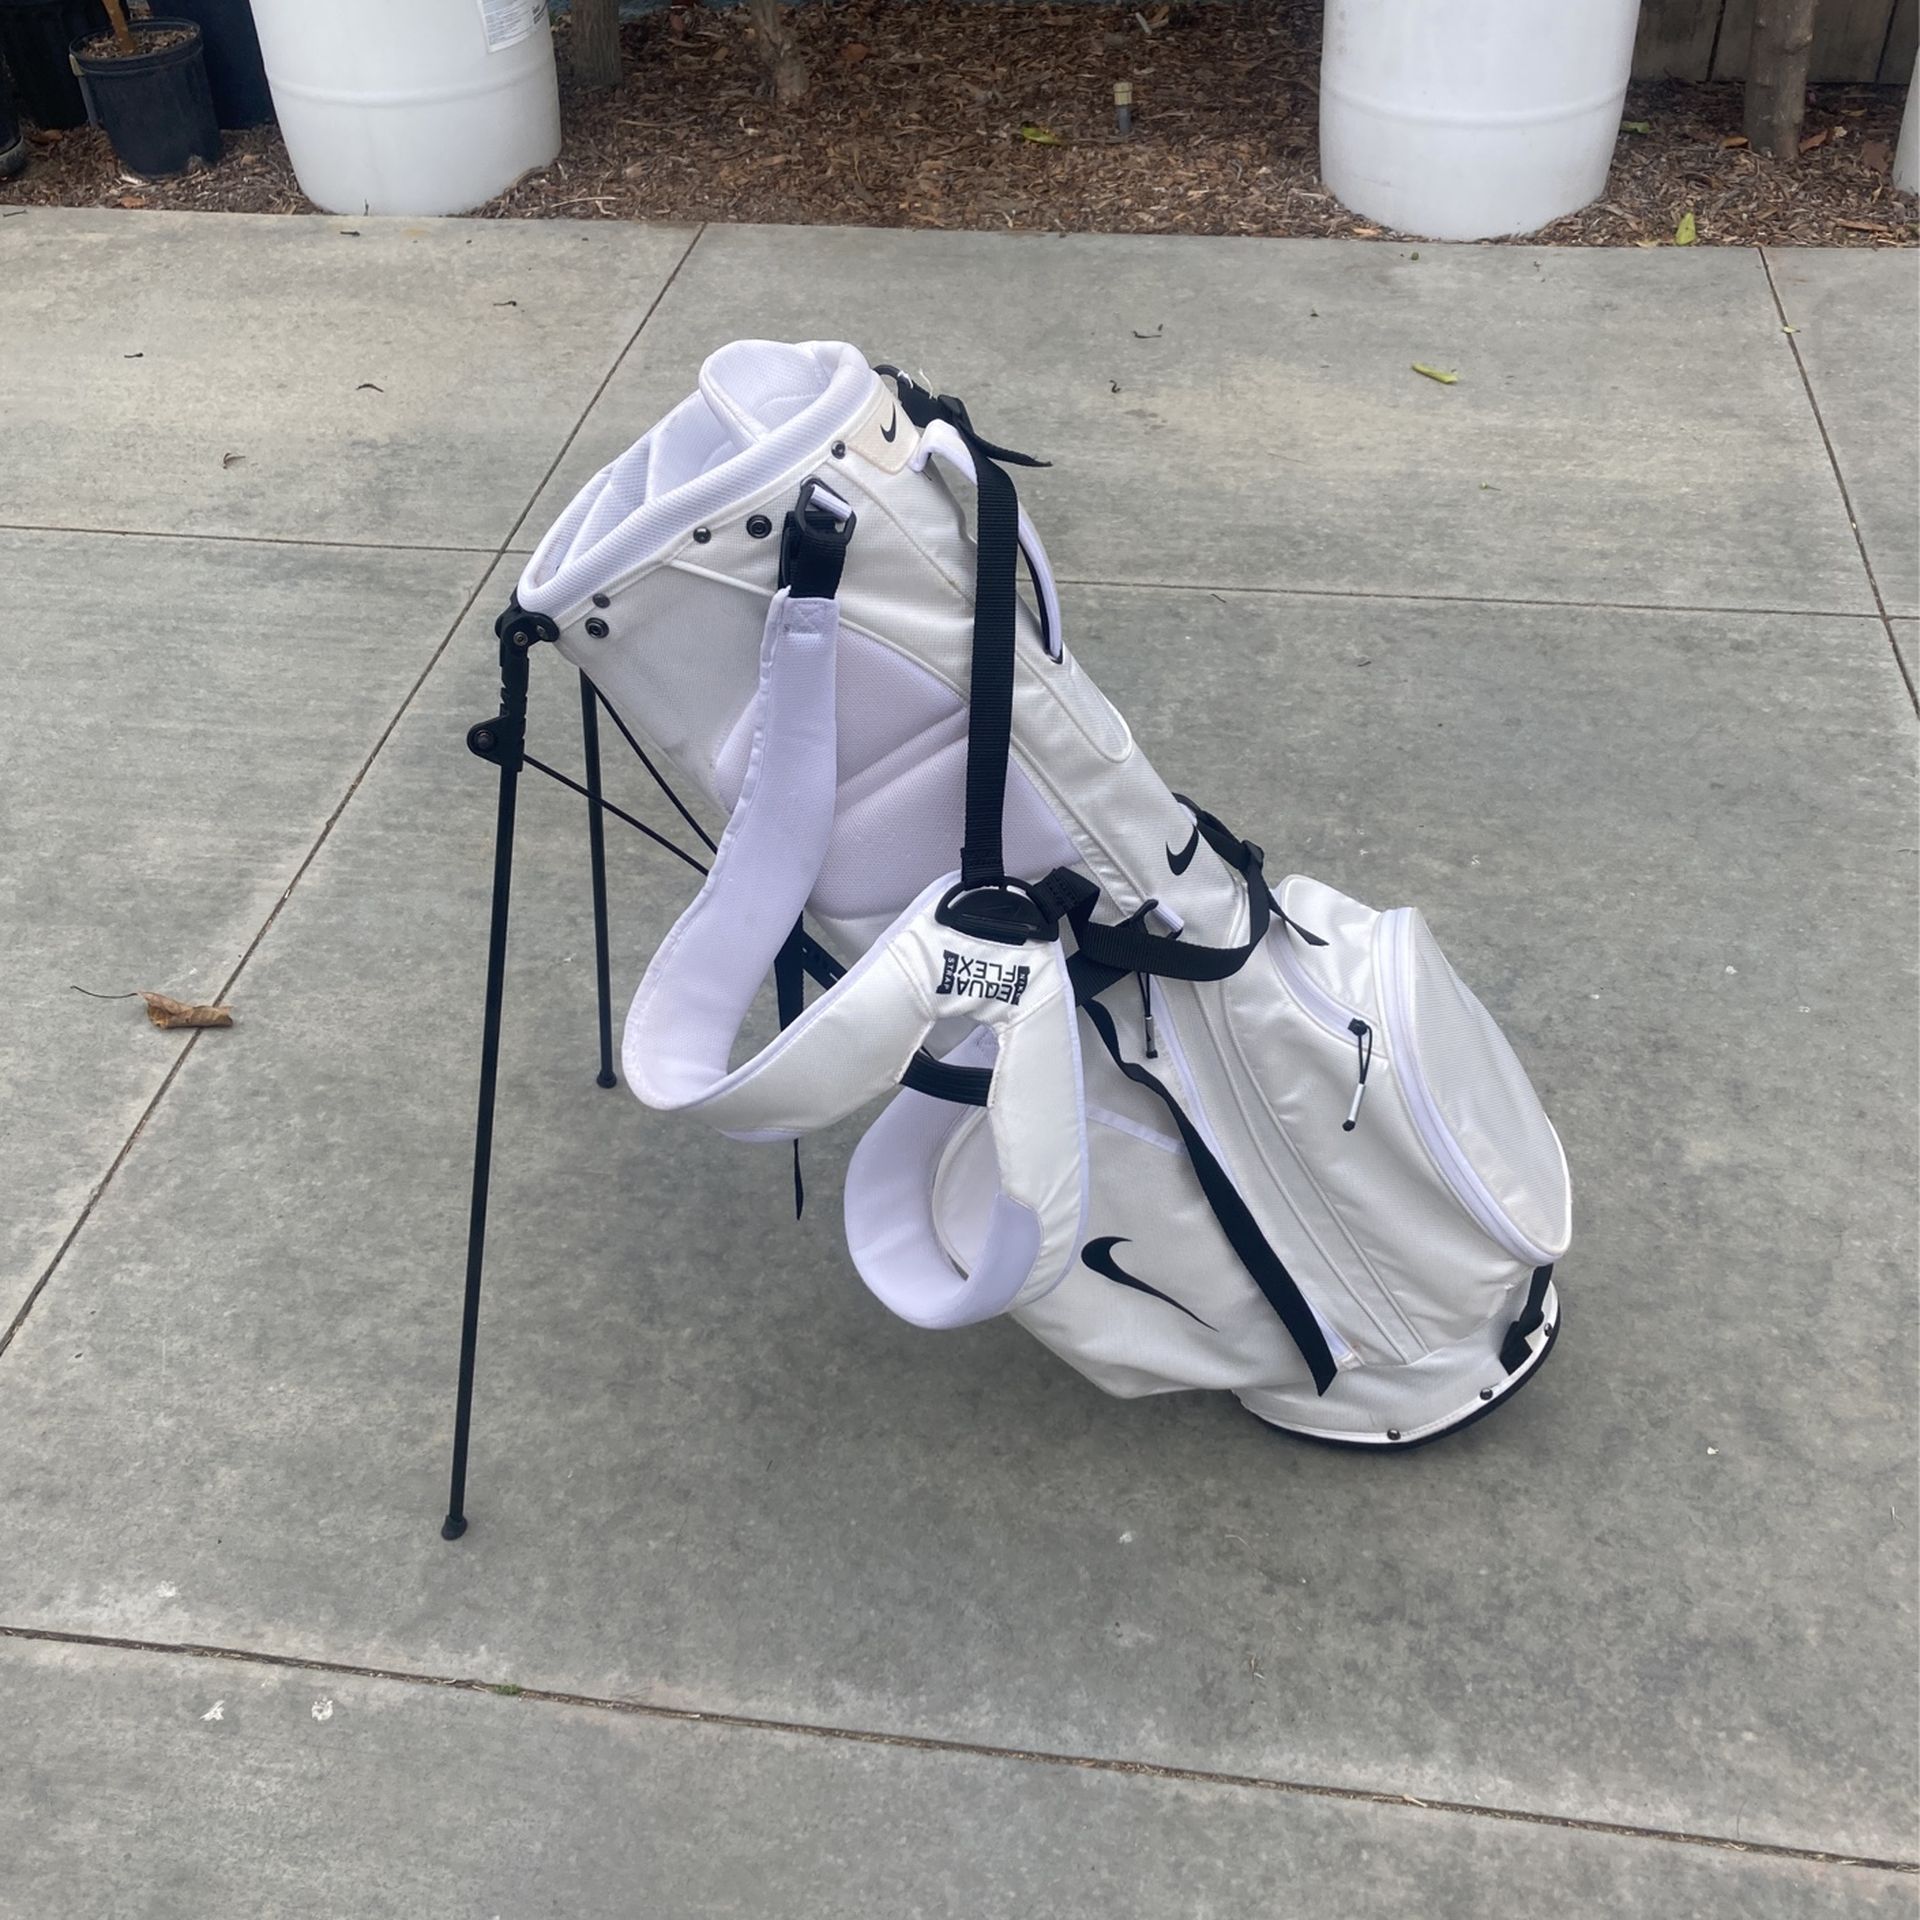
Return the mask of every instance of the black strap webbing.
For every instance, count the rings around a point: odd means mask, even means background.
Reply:
[[[976,492],[976,574],[961,880],[969,888],[1005,878],[1002,822],[1011,739],[1018,605],[1015,582],[1020,553],[1017,492],[1004,466],[1045,464],[982,439],[973,427],[964,404],[950,396],[930,394],[896,369],[882,368],[895,378],[898,403],[917,429],[941,419],[957,431],[974,457]]]
[[[783,1032],[804,1012],[806,964],[803,955],[803,944],[808,942],[802,923],[798,919],[775,956],[773,969],[779,1027]],[[804,1185],[801,1166],[800,1142],[797,1136],[792,1143],[792,1165],[795,1217],[801,1219],[804,1209]]]
[[[1277,905],[1263,875],[1264,851],[1256,844],[1239,838],[1212,815],[1177,795],[1193,813],[1200,833],[1224,861],[1242,875],[1248,892],[1249,939],[1233,947],[1208,947],[1147,931],[1144,908],[1119,923],[1096,923],[1090,916],[1100,896],[1098,886],[1071,868],[1057,869],[1032,889],[1039,901],[1072,925],[1087,988],[1096,993],[1121,974],[1135,972],[1193,981],[1219,981],[1236,973],[1258,949],[1275,918],[1310,946],[1325,946],[1325,939],[1292,921]],[[1094,966],[1105,970],[1110,978],[1094,986],[1091,975]]]
[[[916,1051],[900,1079],[901,1086],[929,1096],[958,1104],[984,1107],[988,1105],[993,1076],[992,1069],[961,1066],[942,1061],[923,1048]]]
[[[1237,1258],[1274,1309],[1304,1358],[1319,1393],[1326,1392],[1338,1370],[1321,1326],[1301,1290],[1261,1230],[1228,1176],[1169,1089],[1145,1068],[1123,1059],[1112,1015],[1095,999],[1087,996],[1079,1001],[1113,1060],[1125,1076],[1160,1099],[1174,1121],[1208,1203]]]
[[[1545,1297],[1554,1267],[1549,1264],[1536,1269],[1532,1274],[1527,1299],[1520,1315],[1510,1324],[1502,1344],[1499,1357],[1504,1368],[1510,1374],[1517,1372],[1527,1364],[1531,1356],[1529,1343],[1532,1336],[1543,1325]]]
[[[969,701],[969,724],[961,876],[964,884],[973,885],[1002,877],[1006,873],[1002,840],[1005,790],[1011,742],[1016,633],[1017,493],[1008,474],[976,449],[977,502],[976,511],[977,570]]]

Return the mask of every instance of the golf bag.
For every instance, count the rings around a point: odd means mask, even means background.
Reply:
[[[1387,1449],[1434,1438],[1492,1409],[1538,1368],[1558,1327],[1551,1270],[1570,1240],[1569,1178],[1558,1139],[1514,1053],[1412,908],[1378,912],[1306,876],[1269,877],[1262,849],[1165,785],[1066,647],[1055,581],[1007,469],[1037,463],[981,438],[963,405],[841,344],[738,342],[707,359],[696,391],[580,491],[525,568],[517,593],[625,722],[729,818],[705,884],[652,959],[624,1028],[624,1077],[648,1106],[695,1113],[736,1139],[791,1140],[891,1094],[850,1160],[844,1214],[852,1260],[878,1299],[915,1325],[950,1328],[1007,1312],[1092,1381],[1118,1395],[1225,1388],[1268,1424],[1327,1441]],[[782,1031],[743,1065],[728,1064],[744,1017],[771,970]],[[954,480],[975,493],[971,533]]]

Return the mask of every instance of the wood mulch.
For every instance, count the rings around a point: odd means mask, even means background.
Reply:
[[[157,28],[137,20],[132,27],[134,38],[131,47],[123,48],[113,33],[102,34],[88,41],[77,50],[85,58],[98,61],[137,57],[174,48],[186,44],[192,36],[188,29]]]
[[[674,8],[624,27],[625,81],[616,91],[584,92],[563,83],[564,151],[555,163],[480,210],[482,216],[795,222],[976,229],[1373,237],[1382,231],[1339,206],[1318,182],[1316,160],[1319,5],[1287,0],[1140,7],[978,4],[978,0],[847,0],[798,8],[789,16],[814,77],[810,95],[797,107],[773,102],[744,9]],[[1661,82],[1632,87],[1605,196],[1529,239],[1570,245],[1669,244],[1690,213],[1698,244],[1912,245],[1918,236],[1915,197],[1894,192],[1888,179],[1904,90],[1869,86],[1813,89],[1804,154],[1791,163],[1759,157],[1741,145],[1739,84]],[[52,204],[272,212],[310,211],[272,128],[230,135],[218,166],[170,181],[140,182],[123,173],[97,131],[36,137],[27,172],[0,185],[0,208]],[[1133,84],[1133,133],[1114,130],[1113,84]],[[565,73],[565,20],[556,28]]]

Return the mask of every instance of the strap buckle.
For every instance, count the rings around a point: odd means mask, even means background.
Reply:
[[[1057,938],[1059,916],[1030,884],[1005,875],[982,882],[958,882],[943,895],[934,912],[938,922],[965,934],[1007,945],[1022,945],[1034,941],[1051,941]]]
[[[837,594],[846,552],[858,520],[851,506],[814,477],[803,482],[793,508],[786,514],[780,546],[778,582],[796,598],[831,599]]]
[[[923,431],[932,421],[940,420],[951,426],[976,453],[995,462],[1026,467],[1044,467],[1051,463],[990,442],[975,429],[964,401],[950,394],[935,394],[894,365],[882,363],[875,366],[876,374],[894,379],[898,403],[914,426]]]

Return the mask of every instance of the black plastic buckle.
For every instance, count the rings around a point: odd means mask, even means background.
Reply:
[[[935,917],[941,923],[968,935],[1008,945],[1022,945],[1034,941],[1052,941],[1057,937],[1058,917],[1028,883],[1007,876],[973,884],[958,882],[939,901]]]
[[[796,598],[833,598],[838,590],[846,554],[858,517],[850,508],[838,511],[819,501],[818,494],[831,491],[815,477],[803,482],[794,506],[786,515],[780,545],[778,582]]]

